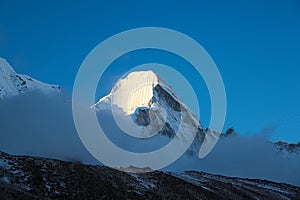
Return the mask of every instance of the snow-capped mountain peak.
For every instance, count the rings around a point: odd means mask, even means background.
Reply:
[[[144,138],[152,137],[156,133],[170,138],[174,138],[184,141],[188,141],[192,137],[197,137],[197,148],[190,147],[190,152],[196,153],[199,149],[200,144],[202,143],[205,135],[204,131],[196,115],[189,109],[169,86],[156,74],[152,71],[136,71],[130,73],[125,77],[119,80],[108,95],[100,99],[95,105],[91,106],[94,109],[99,113],[107,111],[111,111],[118,126],[125,132],[132,136]]]
[[[18,74],[15,71],[6,60],[0,57],[0,99],[7,97],[15,96],[19,94],[24,93],[28,91],[37,91],[41,92],[45,94],[57,94],[61,92],[60,86],[47,84],[32,78],[30,76]]]
[[[155,104],[155,102],[151,103],[148,101],[150,101],[155,94],[155,88],[161,87],[168,91],[169,95],[171,95],[175,100],[179,100],[179,99],[168,85],[156,74],[150,70],[148,71],[135,71],[130,73],[125,77],[119,80],[108,95],[102,98],[95,105],[91,106],[97,110],[100,110],[110,108],[111,104],[116,105],[123,110],[125,114],[131,114],[135,111],[137,107],[145,107],[149,106],[149,102],[151,105]],[[103,105],[108,103],[109,105]]]

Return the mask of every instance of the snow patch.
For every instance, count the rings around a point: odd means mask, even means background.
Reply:
[[[154,184],[154,182],[150,180],[144,179],[137,174],[135,173],[131,173],[130,175],[135,178],[136,182],[137,180],[139,184],[143,187],[147,189],[151,189],[156,187],[157,186],[155,182]]]
[[[9,177],[5,176],[4,175],[1,179],[2,181],[6,183],[10,183],[10,181]]]

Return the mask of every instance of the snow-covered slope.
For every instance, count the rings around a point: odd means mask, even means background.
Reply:
[[[24,93],[28,91],[37,91],[41,92],[45,94],[56,94],[61,92],[60,87],[56,85],[52,85],[41,82],[30,77],[31,76],[17,74],[14,70],[5,59],[1,58],[0,59],[0,99],[2,99],[8,97],[15,96],[19,94]]]
[[[174,138],[183,141],[187,141],[192,137],[196,136],[196,142],[188,150],[190,154],[197,154],[205,136],[205,132],[198,119],[194,113],[183,103],[170,86],[169,86],[157,75],[152,71],[136,71],[129,74],[124,78],[119,80],[108,95],[100,99],[99,102],[92,106],[97,112],[111,110],[115,121],[120,128],[129,135],[140,138],[146,138],[151,137],[158,133],[163,136],[170,138]]]

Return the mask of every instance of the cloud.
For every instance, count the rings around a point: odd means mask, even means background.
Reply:
[[[0,150],[13,154],[22,155],[28,155],[55,158],[70,161],[79,161],[90,164],[100,164],[87,151],[81,142],[78,136],[74,125],[72,116],[71,103],[60,97],[49,97],[34,93],[27,93],[29,94],[19,96],[6,100],[1,100],[0,105]],[[300,155],[295,155],[285,156],[277,152],[274,145],[265,139],[276,129],[271,126],[263,129],[260,134],[245,138],[240,136],[224,138],[220,139],[215,147],[209,155],[203,159],[199,159],[197,156],[191,157],[187,155],[183,156],[174,163],[164,169],[170,171],[195,170],[199,170],[211,173],[229,176],[253,178],[265,179],[294,184],[300,186]],[[132,142],[124,136],[120,137],[117,134],[118,130],[107,120],[105,122],[108,131],[113,132],[109,137],[123,148],[126,146],[135,150],[140,147],[140,152],[151,151],[156,148],[160,148],[162,137],[154,138],[154,142],[145,140]]]
[[[250,137],[243,137],[239,136],[220,139],[215,147],[209,155],[202,160],[192,159],[192,160],[185,157],[178,161],[177,165],[169,166],[169,170],[185,170],[189,169],[198,170],[202,170],[207,172],[229,176],[251,178],[267,179],[279,182],[291,183],[300,186],[300,175],[299,171],[300,167],[300,154],[296,155],[285,155],[281,152],[277,152],[273,143],[267,141],[264,134],[268,134],[272,132],[272,129],[266,128],[261,135],[257,135]]]
[[[71,103],[66,101],[63,97],[59,96],[48,97],[37,93],[28,93],[25,95],[21,95],[8,99],[0,100],[0,150],[13,154],[22,155],[28,155],[55,158],[71,161],[80,161],[90,163],[97,163],[82,144],[78,136],[73,123],[71,108]]]

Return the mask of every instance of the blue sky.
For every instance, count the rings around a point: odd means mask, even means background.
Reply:
[[[208,52],[217,65],[222,75],[226,88],[228,104],[228,109],[225,127],[234,126],[241,135],[249,135],[263,133],[275,141],[280,139],[292,142],[300,141],[300,4],[299,0],[245,1],[182,1],[178,3],[170,1],[101,1],[13,1],[0,1],[0,56],[6,58],[13,66],[17,72],[27,74],[42,81],[61,85],[70,96],[74,80],[81,63],[89,52],[102,41],[115,34],[133,28],[149,26],[170,28],[186,34],[198,41]],[[154,61],[160,61],[161,57],[169,64],[180,62],[167,56],[157,56],[155,52],[144,56],[135,55],[126,60],[119,59],[116,63],[127,66],[138,63],[142,64],[144,60],[151,61],[152,56]],[[201,121],[204,125],[208,125],[210,104],[209,97],[202,84],[197,92],[201,106]],[[107,75],[109,82],[100,87],[99,96],[106,93],[121,72],[112,66]],[[185,73],[188,79],[195,80],[200,79],[187,70]]]

